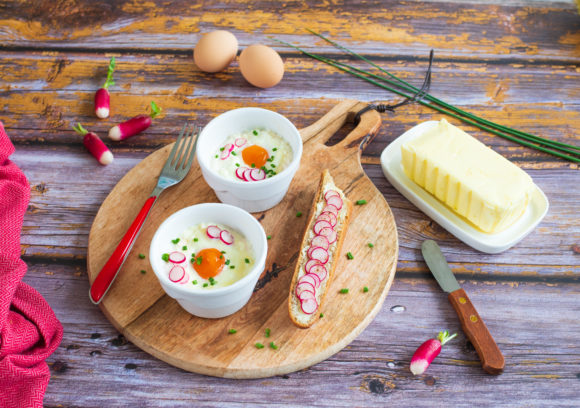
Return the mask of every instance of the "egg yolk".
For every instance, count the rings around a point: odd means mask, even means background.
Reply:
[[[195,270],[203,279],[208,279],[217,276],[222,270],[224,266],[225,262],[225,258],[221,252],[217,249],[213,248],[208,248],[200,251],[195,255],[195,259],[193,261],[193,266]],[[199,260],[201,257],[201,263]]]
[[[250,166],[255,165],[252,167],[259,168],[265,166],[266,162],[269,157],[267,150],[260,146],[256,145],[253,145],[246,148],[242,151],[242,156],[245,163]]]

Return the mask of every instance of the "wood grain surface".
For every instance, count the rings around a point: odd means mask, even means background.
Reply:
[[[39,0],[30,2],[0,1],[0,117],[17,148],[13,159],[28,176],[33,192],[22,235],[22,254],[30,268],[25,280],[45,296],[66,328],[62,345],[49,360],[52,376],[45,399],[46,407],[161,406],[165,407],[368,406],[462,406],[567,407],[580,405],[580,324],[580,197],[578,166],[517,145],[467,126],[461,127],[527,171],[550,200],[550,211],[537,229],[511,250],[495,255],[482,254],[461,243],[409,203],[385,180],[377,160],[385,146],[416,123],[441,117],[416,104],[382,115],[382,128],[362,156],[364,170],[389,203],[397,224],[399,251],[396,278],[382,309],[363,333],[344,350],[305,371],[261,380],[229,380],[194,374],[170,366],[129,343],[89,301],[86,262],[89,229],[100,205],[120,179],[146,156],[171,142],[174,130],[187,118],[203,124],[225,110],[245,106],[260,106],[280,112],[301,129],[313,123],[342,98],[381,102],[395,99],[391,94],[302,56],[269,40],[268,35],[337,57],[336,51],[304,31],[305,27],[315,29],[369,57],[378,64],[418,86],[422,81],[430,48],[435,49],[431,94],[494,121],[558,140],[580,145],[580,19],[574,1],[526,0],[469,0],[305,2],[241,2]],[[285,60],[286,72],[283,81],[273,89],[259,90],[244,83],[236,62],[217,76],[202,73],[192,64],[192,48],[202,33],[218,28],[232,30],[242,48],[253,43],[271,44]],[[453,271],[505,355],[506,367],[501,377],[483,373],[476,352],[461,331],[456,314],[422,262],[420,247],[424,238],[438,241]],[[116,156],[113,164],[102,168],[88,155],[70,126],[77,121],[104,136],[113,123],[143,112],[152,99],[159,103],[165,112],[147,132],[118,144],[108,143]],[[422,376],[413,377],[407,367],[416,346],[443,329],[459,332]],[[94,91],[103,83],[109,57],[117,56],[116,84],[112,89],[112,120],[100,121],[91,114]]]
[[[176,211],[194,204],[218,201],[214,191],[205,183],[197,161],[184,180],[160,196],[112,286],[99,306],[114,326],[138,347],[168,363],[192,372],[228,378],[260,378],[289,373],[306,368],[327,358],[349,344],[372,320],[380,310],[394,277],[398,251],[396,225],[390,208],[382,195],[365,174],[360,163],[361,149],[372,140],[381,123],[380,115],[374,111],[364,114],[356,127],[337,144],[328,147],[324,144],[366,104],[346,99],[309,127],[300,131],[304,145],[300,166],[284,199],[276,207],[255,215],[269,236],[266,267],[248,304],[235,314],[221,319],[204,319],[190,315],[164,292],[147,260],[140,259],[137,254],[148,254],[151,239],[161,223]],[[310,208],[324,168],[330,171],[337,186],[353,201],[363,198],[368,202],[353,211],[345,241],[346,249],[336,253],[336,268],[325,302],[319,310],[326,316],[308,331],[295,327],[288,316],[288,294]],[[92,226],[88,246],[88,276],[92,283],[127,230],[139,208],[151,192],[172,148],[172,143],[148,156],[122,178],[103,203]],[[258,342],[268,344],[272,341],[279,347],[276,351],[258,349],[253,345]],[[338,293],[345,287],[353,288],[347,296]],[[345,252],[351,252],[356,260],[348,261]],[[366,293],[361,292],[366,284],[373,288]],[[232,327],[238,331],[234,336],[227,333]],[[268,339],[264,335],[266,328],[272,331]],[[300,210],[305,217],[295,217]],[[368,242],[373,242],[374,248],[368,248]]]

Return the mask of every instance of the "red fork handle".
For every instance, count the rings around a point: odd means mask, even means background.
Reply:
[[[157,198],[156,196],[151,196],[146,201],[139,213],[125,234],[109,259],[97,276],[90,289],[89,296],[91,301],[96,305],[100,302],[107,292],[125,261],[128,254],[132,248],[135,241],[148,214]]]

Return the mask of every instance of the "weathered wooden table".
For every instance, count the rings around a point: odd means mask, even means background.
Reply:
[[[499,255],[484,255],[459,242],[409,203],[383,177],[378,160],[381,150],[414,123],[440,116],[421,106],[407,106],[386,115],[379,134],[364,153],[365,170],[389,202],[397,221],[400,245],[396,279],[378,317],[351,345],[328,360],[300,372],[262,380],[231,380],[201,376],[177,369],[146,354],[121,337],[87,296],[86,253],[89,228],[101,203],[120,178],[148,154],[172,141],[175,131],[187,118],[203,124],[219,113],[240,106],[259,106],[281,112],[301,128],[312,123],[344,97],[366,101],[391,100],[390,94],[274,44],[270,35],[328,54],[336,52],[302,30],[309,26],[345,43],[413,83],[421,84],[429,49],[436,49],[431,94],[490,119],[552,139],[580,143],[580,19],[573,1],[560,2],[515,0],[509,7],[499,0],[476,2],[409,1],[323,2],[209,2],[171,1],[76,1],[1,2],[0,55],[0,117],[18,150],[13,157],[32,183],[32,197],[22,236],[22,255],[30,267],[25,281],[39,290],[53,307],[65,328],[63,344],[49,360],[52,376],[45,400],[47,406],[371,406],[580,406],[580,208],[579,167],[465,126],[472,134],[525,169],[548,196],[551,210],[539,227],[515,247]],[[441,329],[460,331],[456,314],[422,262],[419,247],[425,238],[438,240],[462,286],[466,289],[506,356],[505,374],[495,377],[482,373],[476,353],[462,333],[446,347],[425,375],[413,377],[407,368],[414,348]],[[192,61],[192,48],[201,33],[223,26],[237,35],[242,47],[255,43],[273,44],[286,61],[285,80],[273,89],[260,90],[246,84],[235,63],[223,73],[211,76],[198,71]],[[92,115],[93,93],[103,82],[108,59],[114,55],[119,60],[111,107],[116,121],[143,112],[152,98],[164,109],[164,116],[143,134],[113,146],[116,157],[114,164],[102,168],[86,152],[70,125],[78,121],[104,135],[111,121],[100,121]]]

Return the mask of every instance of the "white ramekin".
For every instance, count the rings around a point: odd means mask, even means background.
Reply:
[[[237,207],[225,204],[215,203],[205,203],[187,207],[171,215],[161,224],[153,237],[150,245],[149,258],[152,268],[165,292],[174,299],[188,312],[198,317],[211,318],[220,318],[234,313],[243,307],[250,299],[258,279],[264,269],[267,251],[267,240],[266,235],[260,223],[249,213]],[[245,277],[227,287],[207,289],[193,287],[187,284],[187,288],[182,285],[171,282],[168,277],[167,264],[162,258],[166,244],[179,235],[186,229],[202,222],[208,222],[221,224],[229,226],[241,232],[250,243],[254,252],[254,266]]]
[[[275,112],[259,108],[241,108],[226,112],[218,116],[208,123],[199,136],[196,155],[204,178],[214,191],[221,202],[237,206],[251,212],[258,212],[267,210],[278,204],[284,197],[299,166],[303,148],[301,136],[295,126],[285,117]],[[226,138],[232,134],[254,128],[265,128],[275,132],[286,140],[292,148],[293,156],[291,163],[282,171],[273,177],[259,181],[247,182],[240,180],[229,180],[218,174],[210,168],[209,162]]]

